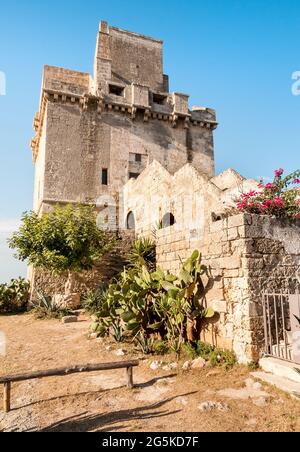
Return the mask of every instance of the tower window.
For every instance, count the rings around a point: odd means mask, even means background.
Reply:
[[[106,168],[102,169],[102,185],[106,185],[107,187],[108,183],[108,169],[104,169]]]
[[[166,96],[161,94],[153,93],[153,103],[160,105],[165,105],[166,103],[167,98]]]
[[[116,85],[109,85],[109,94],[111,94],[121,97],[125,96],[124,95],[124,87]]]
[[[140,154],[135,154],[135,162],[140,163],[142,162],[142,155]]]
[[[130,172],[129,175],[129,179],[137,179],[140,175],[141,174],[137,173]]]

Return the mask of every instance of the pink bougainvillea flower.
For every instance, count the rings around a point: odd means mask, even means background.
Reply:
[[[291,218],[291,216],[295,219],[300,219],[300,190],[298,194],[300,183],[299,171],[297,171],[283,179],[280,178],[284,174],[284,170],[281,168],[275,171],[275,176],[274,181],[264,184],[262,180],[258,185],[258,189],[247,192],[240,195],[239,199],[237,199],[236,204],[239,211],[265,215],[274,215],[278,217],[286,217]]]
[[[272,201],[270,200],[265,200],[262,205],[263,205],[264,208],[267,209],[271,207],[272,203]]]
[[[284,201],[281,197],[278,197],[274,198],[274,204],[278,207],[283,207],[284,205]]]
[[[276,170],[275,171],[275,176],[277,177],[281,177],[283,175],[284,171],[281,167],[280,169]]]
[[[269,184],[266,184],[265,188],[268,189],[273,189],[273,184],[271,183],[267,183]]]

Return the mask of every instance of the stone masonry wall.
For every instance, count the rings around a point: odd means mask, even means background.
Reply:
[[[208,274],[204,277],[204,281],[208,288],[206,300],[208,306],[212,306],[219,314],[214,324],[209,324],[203,333],[203,339],[218,346],[234,350],[240,362],[247,362],[258,359],[263,347],[264,336],[262,312],[262,291],[284,288],[293,291],[295,287],[296,273],[300,266],[300,224],[283,221],[273,218],[255,215],[241,214],[211,223],[203,240],[197,240],[197,231],[176,231],[176,226],[157,232],[157,247],[158,265],[172,272],[178,271],[180,264],[180,258],[184,259],[188,257],[194,249],[199,249],[203,256],[203,264],[207,266]]]
[[[115,247],[102,258],[100,262],[96,264],[92,270],[83,272],[75,275],[76,277],[74,293],[80,293],[81,298],[86,294],[88,290],[96,290],[106,285],[123,270],[124,267],[128,264],[127,257],[132,245],[134,238],[134,233],[127,232],[121,236],[117,241]],[[33,299],[36,298],[38,293],[50,296],[58,294],[64,294],[68,275],[64,274],[60,276],[55,276],[49,272],[40,270],[33,272],[32,280],[33,282]]]

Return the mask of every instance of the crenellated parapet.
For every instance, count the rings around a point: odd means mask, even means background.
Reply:
[[[143,123],[148,123],[152,121],[161,121],[173,128],[181,127],[187,130],[195,127],[213,131],[217,126],[215,111],[204,107],[197,107],[189,108],[189,95],[178,92],[169,93],[169,77],[163,72],[163,41],[110,26],[105,22],[101,22],[97,37],[93,76],[87,73],[51,66],[44,66],[40,109],[34,120],[34,128],[37,133],[31,143],[34,161],[37,157],[48,102],[79,107],[81,112],[96,111],[100,118],[103,113],[113,112]]]
[[[34,117],[34,128],[36,134],[31,143],[34,161],[37,159],[39,145],[47,103],[48,102],[78,106],[82,111],[97,110],[100,117],[104,112],[113,112],[128,116],[133,120],[141,120],[145,122],[156,120],[168,123],[174,128],[182,124],[184,128],[197,127],[213,130],[217,129],[216,115],[214,110],[203,107],[194,107],[190,111],[188,107],[188,102],[189,96],[178,93],[160,93],[161,104],[156,102],[158,94],[151,93],[148,87],[135,84],[124,87],[124,97],[109,93],[108,90],[98,90],[97,94],[85,93],[79,94],[80,86],[74,89],[69,86],[66,91],[55,90],[47,87],[43,88],[40,110]],[[56,85],[48,80],[46,86],[51,86]]]

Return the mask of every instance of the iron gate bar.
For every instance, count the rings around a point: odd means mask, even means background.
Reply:
[[[264,329],[265,354],[271,356],[278,358],[285,361],[293,362],[293,351],[292,353],[293,343],[289,341],[289,327],[287,322],[291,315],[290,300],[290,291],[278,292],[269,292],[263,291],[262,294]],[[298,287],[297,286],[296,294],[300,297]]]

